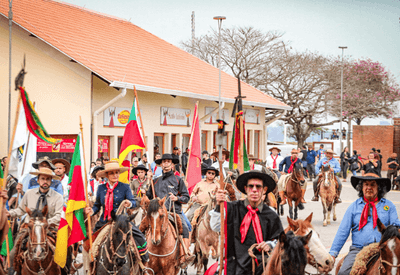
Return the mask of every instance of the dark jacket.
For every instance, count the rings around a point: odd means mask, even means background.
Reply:
[[[300,160],[305,161],[307,161],[307,150],[303,149],[305,150],[301,150],[301,151],[303,154],[302,159]]]
[[[388,158],[387,163],[393,162],[394,161],[398,164],[399,162],[397,158]],[[393,169],[397,169],[398,165],[394,164],[390,164],[389,167],[389,168]]]
[[[279,164],[279,171],[282,172],[283,168],[284,165],[285,167],[284,172],[287,173],[288,173],[288,170],[291,165],[291,156],[286,156],[288,157],[285,157],[283,161]],[[301,161],[298,157],[296,163],[302,164],[301,163]]]
[[[363,171],[364,169],[365,173],[373,173],[381,177],[381,162],[379,161],[377,161],[377,167],[376,167],[370,162],[369,162],[363,166]]]
[[[308,150],[307,153],[307,163],[310,164],[314,164],[315,162],[316,156],[317,158],[317,153],[312,149],[310,150]]]
[[[181,158],[182,164],[182,170],[185,175],[186,175],[187,166],[188,162],[188,157],[189,157],[187,153],[185,153],[187,152],[183,153]]]
[[[157,197],[161,199],[167,196],[167,198],[165,201],[165,205],[168,211],[170,209],[170,205],[169,194],[170,192],[179,198],[174,202],[175,206],[175,211],[180,214],[182,211],[182,204],[187,204],[190,198],[186,185],[183,180],[178,176],[174,175],[172,169],[170,172],[164,173],[160,176],[154,180],[154,186],[156,198]],[[146,194],[149,199],[153,199],[153,195],[150,187],[146,193]]]
[[[350,158],[350,153],[346,152],[348,153],[346,153],[343,151],[340,156],[341,162],[342,164],[345,163],[349,162]],[[344,158],[347,157],[347,159]]]

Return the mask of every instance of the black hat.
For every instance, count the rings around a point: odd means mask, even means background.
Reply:
[[[175,146],[173,149],[174,150],[179,150],[179,148]]]
[[[208,155],[209,154],[207,150],[205,150],[202,152],[202,156],[203,154],[207,154]]]
[[[377,150],[374,148],[370,149],[374,152]]]
[[[375,174],[371,173],[368,173],[363,176],[352,176],[351,179],[351,183],[354,189],[356,189],[358,192],[357,187],[357,185],[362,182],[368,180],[372,180],[377,182],[377,184],[382,186],[386,187],[386,192],[389,192],[391,189],[391,183],[390,179],[386,178],[382,178]]]
[[[161,159],[155,160],[155,163],[159,165],[163,162],[161,161],[164,160],[168,159],[172,160],[173,165],[174,164],[178,164],[179,162],[179,158],[175,158],[171,155],[173,154],[163,154]]]
[[[237,187],[242,193],[246,193],[245,191],[245,187],[247,184],[248,180],[255,178],[260,179],[263,181],[263,185],[264,187],[268,187],[267,192],[268,193],[273,191],[276,187],[276,183],[273,178],[268,175],[267,174],[256,171],[252,170],[254,171],[249,171],[244,173],[239,176],[236,182]]]
[[[132,169],[132,173],[135,175],[137,175],[137,170],[144,170],[146,174],[148,171],[148,169],[142,164],[141,164],[133,168]]]
[[[50,167],[50,169],[54,171],[55,169],[55,167],[51,161],[51,159],[47,156],[43,156],[45,157],[41,158],[36,162],[32,163],[33,168],[38,169],[39,169],[39,165],[44,162],[48,163]]]
[[[105,169],[103,166],[95,166],[92,171],[91,174],[92,177],[95,178],[98,171],[101,171]]]
[[[206,171],[213,171],[215,172],[215,176],[218,177],[219,175],[219,170],[217,169],[213,166],[209,166],[204,168],[202,166],[202,173],[205,174],[208,172]]]

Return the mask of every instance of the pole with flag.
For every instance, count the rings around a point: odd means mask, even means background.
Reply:
[[[196,184],[201,181],[201,155],[200,132],[199,124],[198,105],[198,101],[195,106],[190,140],[189,145],[189,152],[187,168],[186,173],[186,180],[188,184],[188,188],[189,194],[191,194]]]

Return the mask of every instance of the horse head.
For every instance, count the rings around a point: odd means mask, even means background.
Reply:
[[[110,240],[110,248],[112,252],[112,261],[114,265],[121,267],[127,263],[128,247],[130,246],[128,245],[131,235],[131,226],[130,222],[134,219],[135,215],[130,216],[124,215],[119,215],[117,216],[112,213],[113,222],[111,231],[110,232],[111,235]]]
[[[331,169],[330,165],[326,165],[328,166],[323,166],[322,173],[323,177],[323,183],[325,187],[329,187],[332,182],[333,184],[334,178],[334,176],[332,172],[331,173]]]
[[[208,209],[214,209],[216,205],[216,196],[214,190],[213,192],[209,193],[211,192],[208,193],[210,198],[210,200],[208,202]]]
[[[28,255],[31,260],[40,261],[46,258],[48,253],[47,234],[48,223],[46,217],[48,212],[48,208],[46,204],[42,211],[35,209],[33,211],[26,207],[26,211],[30,218],[28,225],[29,231],[29,236]]]
[[[400,262],[400,230],[397,226],[389,225],[387,228],[379,219],[377,220],[378,230],[382,233],[382,237],[379,243],[380,254],[383,262],[385,266],[386,270],[391,269],[391,272],[388,272],[388,274],[397,274]]]
[[[298,236],[294,235],[293,231],[289,231],[287,234],[283,231],[279,237],[279,241],[278,245],[281,252],[281,274],[303,274],[307,263],[307,255],[305,247],[308,243],[312,235],[312,230],[305,236]]]
[[[158,246],[161,242],[168,228],[168,215],[167,210],[164,204],[166,199],[166,196],[162,199],[156,198],[150,201],[147,210],[147,218],[149,222],[152,245]]]
[[[332,270],[334,266],[334,260],[328,252],[322,242],[318,233],[314,229],[311,223],[313,214],[312,212],[305,220],[293,220],[288,217],[287,218],[289,226],[285,230],[286,232],[290,230],[294,232],[295,235],[300,236],[305,236],[311,232],[312,232],[311,238],[308,243],[305,247],[307,254],[307,259],[308,263],[316,268],[320,273],[325,274]]]
[[[305,180],[303,172],[303,168],[301,164],[299,163],[295,163],[294,166],[293,173],[300,185],[303,186],[305,182]]]

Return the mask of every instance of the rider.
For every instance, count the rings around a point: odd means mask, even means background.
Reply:
[[[238,275],[247,274],[252,274],[252,262],[248,253],[248,249],[255,243],[258,243],[255,253],[258,263],[262,263],[262,255],[260,251],[268,252],[272,251],[276,244],[279,235],[283,230],[279,216],[267,205],[263,203],[262,199],[263,193],[265,195],[275,189],[276,185],[275,181],[269,175],[255,171],[251,171],[243,173],[239,176],[236,183],[238,188],[242,193],[247,194],[247,199],[225,203],[226,215],[225,216],[226,228],[230,228],[225,233],[225,245],[227,245],[227,255],[226,274]],[[211,229],[217,232],[220,232],[220,203],[226,201],[226,191],[222,189],[218,189],[216,196],[217,204],[216,208],[210,212],[211,217],[210,224]],[[262,264],[257,266],[255,274],[261,274],[263,270]]]
[[[359,198],[349,206],[340,225],[333,242],[329,253],[335,258],[337,257],[344,244],[348,238],[350,231],[352,234],[352,244],[348,253],[338,274],[341,275],[346,275],[350,274],[356,255],[360,252],[363,247],[375,242],[379,242],[382,236],[376,225],[378,218],[385,226],[394,225],[400,226],[400,221],[399,221],[395,205],[389,200],[384,198],[384,195],[389,192],[391,187],[390,180],[386,178],[381,178],[371,172],[362,176],[355,176],[351,177],[351,184],[359,193]],[[370,215],[370,208],[372,208],[372,215]]]
[[[88,191],[89,199],[94,202],[96,199],[97,192],[98,188],[99,185],[104,184],[104,182],[103,178],[98,175],[100,175],[99,172],[105,169],[104,168],[103,166],[95,166],[92,171],[91,174],[92,180],[91,178],[88,184]]]
[[[134,196],[140,197],[144,194],[145,194],[147,190],[147,186],[148,178],[150,179],[152,177],[152,173],[151,170],[147,169],[144,164],[139,164],[138,166],[132,169],[132,173],[138,177],[133,178],[130,183],[130,187]]]
[[[163,171],[162,175],[154,180],[154,185],[153,185],[155,196],[161,198],[168,197],[165,201],[165,205],[168,211],[173,211],[172,207],[175,207],[175,211],[181,218],[183,230],[183,239],[184,245],[188,252],[185,256],[185,249],[180,249],[181,256],[180,254],[179,264],[182,269],[184,269],[193,262],[195,256],[190,254],[189,249],[190,244],[189,241],[189,230],[182,213],[182,204],[187,204],[190,198],[186,185],[180,177],[175,175],[172,169],[173,165],[178,163],[178,160],[170,154],[163,154],[161,159],[157,159],[156,163],[161,165]],[[153,199],[153,192],[152,188],[149,188],[146,194],[149,199]]]
[[[319,173],[322,166],[330,166],[330,171],[334,173],[335,174],[339,173],[341,171],[339,162],[332,156],[335,154],[332,149],[328,149],[325,153],[326,157],[323,158],[319,160],[316,166],[316,172],[317,176],[313,183],[314,196],[311,201],[318,201],[319,199],[318,193],[319,187],[318,183],[320,178],[323,175]],[[338,176],[335,175],[338,184],[337,189],[337,196],[335,200],[335,203],[341,203],[342,201],[340,198],[342,188],[342,184]]]
[[[282,176],[281,175],[279,171],[279,167],[280,163],[285,159],[283,157],[278,154],[282,151],[277,147],[273,147],[270,149],[268,150],[272,153],[266,158],[266,166],[267,168],[271,168],[273,172],[277,175],[278,179]]]
[[[289,174],[293,173],[294,165],[297,163],[301,165],[302,164],[301,160],[297,157],[299,152],[295,149],[292,149],[291,154],[291,156],[289,156],[285,157],[283,161],[279,164],[279,171],[282,172],[283,170],[283,166],[285,166],[285,168],[284,173]],[[281,201],[280,205],[282,205],[286,204],[286,199],[284,194],[286,186],[286,177],[288,177],[291,175],[286,175],[285,178],[281,178],[278,183],[278,187],[279,195],[281,199]],[[304,196],[306,189],[306,182],[302,188],[302,196],[301,203],[305,203]]]
[[[128,185],[118,181],[120,173],[126,172],[129,168],[119,166],[118,160],[112,160],[105,163],[105,169],[97,173],[101,177],[107,177],[109,181],[105,184],[99,185],[97,191],[96,200],[93,207],[87,206],[85,210],[86,215],[92,216],[99,212],[102,208],[103,211],[100,218],[96,224],[93,231],[95,232],[100,229],[112,219],[111,213],[115,214],[121,204],[125,201],[125,207],[132,208],[136,207],[136,202]],[[132,228],[132,237],[134,238],[143,262],[147,262],[149,259],[146,239],[142,232],[131,222]]]
[[[69,179],[68,175],[70,167],[70,163],[67,160],[63,159],[54,159],[53,158],[52,163],[55,167],[54,173],[60,178],[60,181],[62,185],[64,202],[67,202],[69,193],[68,190],[68,183]]]

